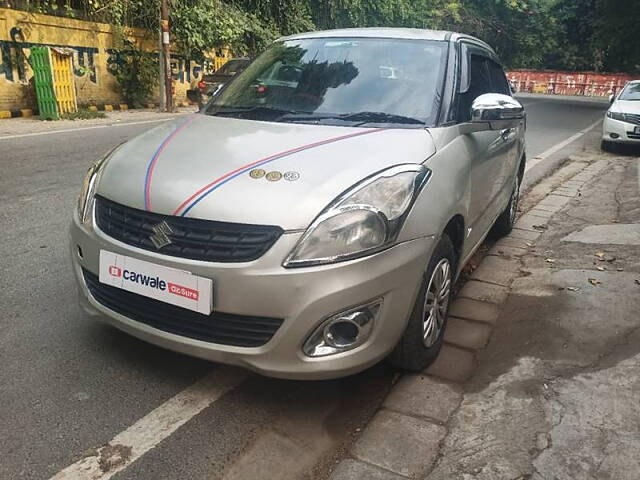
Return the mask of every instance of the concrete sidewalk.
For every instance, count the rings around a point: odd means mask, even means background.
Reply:
[[[616,156],[598,151],[596,134],[590,148],[571,158],[564,167],[531,193],[513,234],[494,245],[453,303],[443,351],[437,362],[421,375],[404,375],[349,453],[351,457],[341,462],[333,473],[332,480],[418,478],[432,480],[599,479],[634,480],[640,477],[640,159],[632,156]]]
[[[143,122],[163,121],[184,114],[197,112],[197,107],[192,107],[179,107],[175,113],[165,113],[159,112],[153,109],[144,109],[104,112],[107,118],[101,118],[82,120],[67,120],[45,121],[41,120],[37,117],[23,117],[0,120],[0,137],[9,136],[31,134],[79,129],[90,127]]]

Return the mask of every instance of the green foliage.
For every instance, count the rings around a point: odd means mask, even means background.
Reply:
[[[157,84],[158,78],[157,56],[142,51],[131,41],[126,38],[122,39],[125,49],[119,50],[116,56],[118,60],[110,65],[110,72],[115,76],[118,86],[118,90],[126,103],[134,108],[138,108],[146,104],[150,99],[154,88]]]
[[[640,27],[640,0],[170,0],[172,39],[181,52],[191,58],[200,60],[215,47],[231,46],[235,54],[256,54],[277,37],[308,30],[375,26],[426,28],[453,30],[477,36],[492,45],[509,68],[547,68],[577,70],[640,71],[640,44],[637,40]],[[160,0],[14,0],[12,4],[33,10],[104,21],[121,26],[139,26],[157,32]]]
[[[106,114],[103,112],[95,111],[87,109],[79,108],[78,111],[66,113],[61,115],[59,119],[66,120],[80,120],[102,118],[106,118]]]

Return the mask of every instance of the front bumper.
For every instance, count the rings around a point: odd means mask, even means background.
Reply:
[[[434,237],[425,237],[406,242],[372,256],[338,264],[303,268],[285,269],[280,265],[300,237],[301,233],[285,233],[268,252],[256,261],[241,263],[210,263],[167,256],[139,249],[110,238],[91,225],[80,224],[76,214],[70,228],[72,264],[79,287],[81,303],[88,313],[101,317],[114,326],[141,339],[168,349],[213,361],[241,366],[268,376],[297,379],[318,379],[338,377],[356,373],[378,362],[390,353],[403,333],[417,294],[422,275],[435,243]],[[83,268],[98,275],[100,249],[183,270],[212,279],[214,284],[214,310],[225,313],[280,318],[285,320],[270,341],[259,347],[240,347],[211,343],[165,332],[116,313],[97,302],[89,292],[82,273]],[[324,357],[309,358],[302,351],[302,344],[317,325],[330,316],[379,297],[383,297],[383,306],[376,319],[372,334],[364,344],[350,351]]]
[[[607,117],[606,116],[603,125],[603,131],[602,140],[615,143],[621,143],[639,145],[640,143],[640,134],[635,134],[634,130],[637,125],[617,120]]]

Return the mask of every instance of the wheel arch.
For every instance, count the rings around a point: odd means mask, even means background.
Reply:
[[[453,245],[456,258],[456,270],[462,258],[464,246],[465,234],[465,218],[460,214],[456,214],[448,221],[442,233],[448,236]]]

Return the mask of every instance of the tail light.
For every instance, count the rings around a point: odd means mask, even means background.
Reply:
[[[202,90],[205,89],[206,85],[207,84],[203,81],[200,81],[198,84],[198,88]]]

